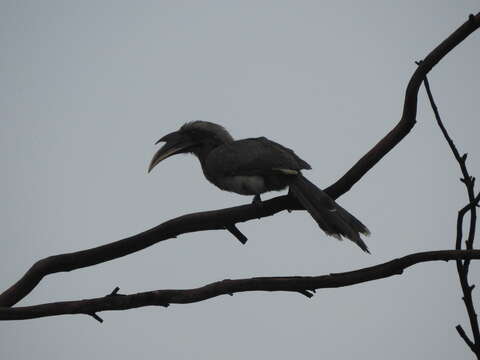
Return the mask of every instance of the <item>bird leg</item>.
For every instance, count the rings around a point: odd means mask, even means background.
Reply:
[[[261,194],[256,194],[253,199],[252,204],[259,206],[263,205],[262,204],[262,201],[260,195]]]
[[[294,199],[294,196],[290,187],[289,188],[287,195],[290,197],[293,197]],[[290,214],[292,211],[292,209],[287,208],[287,210]]]

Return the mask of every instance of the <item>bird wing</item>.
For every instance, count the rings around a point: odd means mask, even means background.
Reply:
[[[265,175],[279,173],[293,174],[302,169],[311,169],[310,165],[300,158],[291,150],[279,144],[264,137],[239,140],[222,145],[214,149],[208,156],[206,160],[206,165],[209,171],[220,176],[245,175]]]

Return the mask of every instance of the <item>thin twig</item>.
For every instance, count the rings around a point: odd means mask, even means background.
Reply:
[[[466,164],[467,154],[461,156],[442,121],[439,111],[432,94],[427,76],[425,76],[424,83],[427,94],[437,122],[454,156],[460,167],[463,177],[461,180],[465,184],[469,200],[469,204],[459,211],[457,219],[457,233],[455,245],[455,250],[461,250],[462,246],[463,231],[462,233],[464,215],[469,211],[470,213],[470,220],[468,237],[466,243],[467,250],[472,249],[475,235],[476,223],[476,206],[478,203],[478,195],[476,199],[474,193],[474,178],[470,176]],[[478,320],[472,297],[472,291],[475,285],[469,285],[468,279],[468,275],[470,260],[466,259],[464,261],[460,260],[456,261],[457,270],[463,294],[463,299],[468,315],[474,341],[472,342],[461,326],[457,324],[456,331],[480,360],[480,334]]]
[[[465,332],[461,325],[458,325],[455,327],[460,337],[462,338],[472,351],[472,352],[476,353],[477,350],[476,349],[475,345],[470,339]]]
[[[237,228],[235,224],[230,224],[226,226],[226,229],[234,236],[243,244],[247,244],[246,243],[248,240],[248,238]]]
[[[101,323],[103,323],[104,320],[94,312],[92,313],[90,313],[86,314],[92,317],[97,321]]]

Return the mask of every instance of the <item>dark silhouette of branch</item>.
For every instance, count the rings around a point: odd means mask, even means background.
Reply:
[[[300,205],[287,195],[263,202],[263,206],[247,205],[186,215],[168,221],[156,227],[134,236],[101,246],[81,251],[47,257],[37,262],[27,271],[23,277],[0,295],[0,305],[5,307],[12,306],[29,294],[46,275],[73,270],[94,265],[127,255],[146,248],[161,241],[186,233],[205,230],[224,229],[228,226],[250,220],[270,216],[284,210],[301,210]],[[406,90],[403,113],[399,123],[343,176],[336,182],[325,190],[334,200],[345,193],[356,183],[384,156],[404,138],[413,127],[416,121],[417,97],[420,85],[427,73],[449,52],[480,26],[480,13],[470,16],[468,21],[462,25],[432,51],[417,68],[411,78]]]
[[[472,291],[475,286],[468,283],[468,275],[470,260],[466,258],[464,261],[460,260],[456,260],[457,270],[462,290],[464,303],[468,314],[474,341],[471,340],[465,332],[461,325],[456,325],[456,330],[477,357],[480,360],[480,334],[478,321],[472,297]],[[426,76],[424,82],[425,88],[432,108],[437,122],[454,156],[460,167],[463,178],[460,180],[465,184],[470,205],[475,203],[474,187],[475,183],[475,178],[470,175],[466,166],[467,154],[461,156],[458,150],[445,127],[442,121],[431,91],[428,79]],[[476,223],[476,206],[467,206],[459,211],[457,219],[457,233],[455,247],[456,250],[461,250],[462,246],[463,232],[462,233],[464,215],[470,211],[470,219],[468,237],[465,243],[467,250],[472,249],[475,235]]]
[[[235,224],[230,224],[232,225],[227,225],[225,228],[233,235],[243,244],[247,244],[246,243],[248,240],[248,238],[237,228]]]
[[[184,304],[198,302],[222,295],[232,295],[240,292],[263,291],[279,291],[300,293],[310,298],[316,289],[342,287],[385,278],[402,274],[405,269],[419,263],[435,261],[445,261],[463,259],[480,259],[480,250],[441,250],[426,252],[414,253],[382,264],[353,271],[319,276],[297,277],[255,277],[257,278],[218,281],[198,288],[182,290],[161,290],[145,292],[128,295],[120,295],[116,293],[117,288],[109,295],[97,298],[75,301],[57,302],[24,307],[6,307],[0,308],[0,320],[17,320],[69,314],[83,314],[93,316],[98,322],[102,320],[96,313],[101,311],[114,310],[123,310],[147,306],[162,306],[166,307],[172,304]]]
[[[449,52],[480,26],[480,12],[475,15],[471,14],[468,21],[461,26],[424,58],[419,65],[409,81],[406,91],[402,116],[398,124],[366,154],[344,175],[332,185],[325,190],[330,196],[336,199],[345,193],[357,182],[382,158],[407,135],[416,123],[417,99],[419,88],[425,77],[432,68]]]

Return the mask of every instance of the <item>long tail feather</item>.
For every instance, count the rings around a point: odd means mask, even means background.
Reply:
[[[300,173],[290,185],[290,192],[302,205],[310,214],[324,232],[328,235],[333,236],[339,240],[343,237],[347,238],[354,242],[364,251],[369,253],[368,247],[360,237],[360,233],[366,235],[370,234],[368,228],[346,210],[339,205],[324,192],[314,184],[304,177]]]

